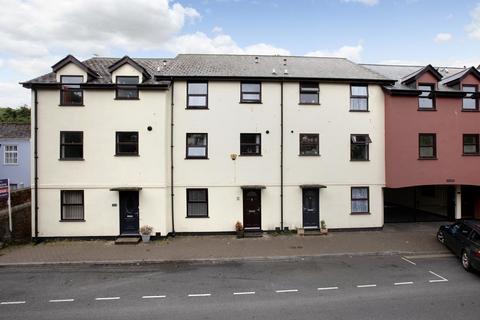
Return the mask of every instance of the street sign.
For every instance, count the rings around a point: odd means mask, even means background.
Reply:
[[[9,179],[0,179],[0,199],[8,199],[9,197]]]

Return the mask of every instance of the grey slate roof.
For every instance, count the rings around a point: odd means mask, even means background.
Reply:
[[[0,123],[0,139],[11,138],[29,139],[31,134],[30,128],[30,124],[7,123]]]
[[[217,54],[180,54],[157,75],[163,76],[186,77],[198,77],[265,78],[304,78],[321,79],[386,81],[390,80],[384,76],[355,63],[343,58],[321,57],[289,56],[259,55],[239,55]],[[256,57],[258,57],[258,63],[256,63]]]
[[[402,84],[402,79],[410,75],[414,74],[418,72],[426,66],[402,65],[392,65],[370,64],[361,64],[365,67],[371,70],[381,74],[392,79],[397,80],[393,86],[387,86],[388,89],[401,90],[412,90],[412,88],[406,85]],[[438,72],[444,77],[443,80],[438,83],[438,91],[451,92],[455,92],[459,91],[444,85],[443,83],[446,77],[450,77],[458,74],[462,74],[467,69],[463,68],[451,67],[435,67]]]

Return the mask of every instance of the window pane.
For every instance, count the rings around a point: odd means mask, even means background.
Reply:
[[[476,87],[474,86],[463,86],[463,91],[466,92],[472,92],[472,93],[476,92]]]
[[[62,146],[62,151],[61,158],[83,158],[83,146],[81,145],[65,145],[67,146]]]
[[[259,101],[260,99],[260,94],[254,94],[246,93],[242,93],[242,100],[247,101]]]
[[[432,91],[433,89],[433,87],[429,85],[419,85],[418,88],[419,90],[426,91]],[[427,92],[426,95],[427,93],[427,95],[431,93]]]
[[[188,99],[188,106],[201,107],[205,107],[207,104],[207,97],[205,96],[189,96]]]
[[[207,83],[188,83],[188,94],[207,94]]]
[[[207,191],[205,190],[188,190],[188,201],[206,201],[207,199]]]
[[[476,144],[477,142],[477,136],[471,135],[464,135],[463,140],[464,140],[464,144]]]
[[[138,89],[136,88],[117,88],[117,98],[129,99],[138,98]]]
[[[188,147],[188,156],[193,156],[202,157],[206,156],[206,148],[204,147]]]
[[[116,77],[116,83],[122,85],[134,85],[139,84],[139,77],[131,77],[120,76]]]
[[[476,108],[476,99],[470,98],[464,98],[463,101],[463,109],[475,110]]]
[[[256,134],[241,134],[241,143],[250,143],[254,144],[256,143],[260,143],[260,135]]]
[[[424,108],[429,109],[433,108],[433,100],[430,98],[419,98],[419,108]]]
[[[303,92],[317,92],[319,91],[319,87],[318,83],[312,83],[306,82],[304,83],[300,83],[300,91]]]
[[[420,157],[434,157],[434,148],[432,147],[420,147]]]
[[[368,110],[368,99],[366,98],[351,98],[351,110]]]
[[[65,132],[61,134],[61,142],[64,143],[82,143],[83,141],[83,134],[80,132]]]
[[[61,76],[61,83],[66,84],[76,84],[83,83],[83,76]]]
[[[367,91],[367,87],[365,86],[351,86],[351,95],[354,96],[366,96],[368,95]]]
[[[464,145],[463,152],[466,154],[475,153],[479,152],[477,150],[477,146],[475,145]]]
[[[188,134],[187,137],[187,144],[190,146],[206,146],[207,144],[207,138],[206,134]]]
[[[138,133],[134,132],[118,132],[117,135],[118,139],[117,137],[118,142],[137,142],[138,140]]]
[[[83,90],[81,89],[73,89],[70,87],[63,86],[63,88],[61,92],[61,96],[62,104],[68,105],[71,104],[82,104],[83,96]]]
[[[364,213],[369,212],[368,204],[368,200],[352,200],[352,209],[351,207],[352,213]]]
[[[317,93],[301,93],[300,98],[300,103],[311,104],[318,104],[319,102],[319,97]]]
[[[190,216],[207,216],[208,214],[208,204],[206,203],[188,203],[187,211],[188,209],[187,215]]]
[[[368,189],[366,188],[352,188],[352,199],[364,199],[368,198]]]
[[[434,143],[434,139],[433,135],[420,135],[420,146],[433,146]]]
[[[354,160],[368,160],[368,145],[364,144],[351,144],[351,159]]]
[[[136,144],[119,144],[117,149],[118,151],[118,153],[127,154],[137,154],[138,152],[138,145]]]
[[[243,83],[241,84],[242,88],[242,92],[254,92],[259,93],[260,91],[260,87],[261,87],[259,83]]]

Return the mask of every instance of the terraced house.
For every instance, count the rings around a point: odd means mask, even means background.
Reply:
[[[251,232],[304,228],[316,230],[323,219],[330,229],[352,229],[381,228],[384,223],[384,190],[393,203],[403,203],[404,192],[397,188],[433,184],[437,185],[480,184],[479,170],[470,173],[470,180],[452,182],[419,178],[425,168],[415,169],[421,162],[411,149],[431,156],[430,138],[417,135],[407,122],[413,111],[402,100],[427,102],[433,92],[442,91],[433,86],[427,94],[421,76],[430,74],[420,67],[359,65],[345,59],[282,56],[217,55],[183,54],[171,59],[94,58],[81,62],[70,55],[53,66],[50,73],[22,84],[32,91],[33,118],[32,138],[34,200],[33,216],[35,237],[56,237],[137,235],[140,225],[151,225],[156,234],[232,232],[238,220]],[[449,89],[459,101],[470,99],[478,105],[478,93],[455,88]],[[471,150],[469,137],[480,132],[478,118],[475,126],[466,127],[467,154]],[[439,82],[447,78],[435,68],[428,67]],[[411,71],[418,71],[405,82],[401,79]],[[478,157],[468,157],[473,164],[478,166]],[[460,163],[467,158],[463,156],[452,160]],[[450,73],[466,73],[463,68]],[[476,69],[467,74],[478,75]],[[402,132],[402,123],[409,133]],[[474,119],[479,113],[469,113]]]

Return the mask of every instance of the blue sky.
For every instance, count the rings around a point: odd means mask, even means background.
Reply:
[[[299,0],[295,1],[265,0],[190,0],[186,1],[150,0],[64,0],[60,4],[42,0],[0,0],[0,105],[14,107],[29,102],[29,92],[16,83],[50,71],[50,66],[70,52],[82,60],[96,54],[104,56],[171,57],[183,52],[314,55],[343,56],[358,62],[371,63],[426,64],[457,66],[480,64],[480,0]]]

